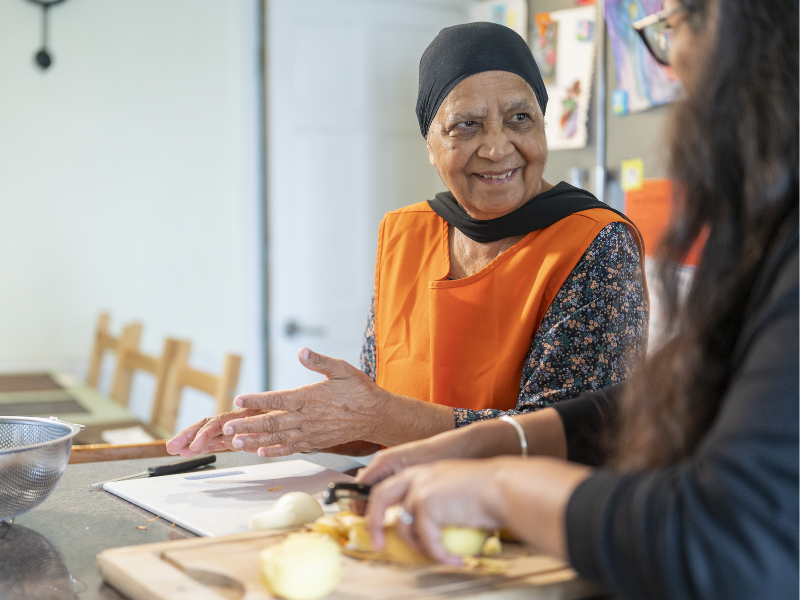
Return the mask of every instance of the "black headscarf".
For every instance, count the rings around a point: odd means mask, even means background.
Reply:
[[[474,74],[490,71],[505,71],[519,75],[530,85],[537,99],[543,115],[546,109],[548,96],[538,68],[529,47],[519,34],[505,26],[487,22],[476,22],[446,28],[441,31],[424,52],[420,61],[418,97],[416,111],[422,135],[426,138],[432,121],[444,99],[459,82]]]
[[[530,49],[522,38],[508,27],[486,22],[476,22],[443,29],[424,52],[420,62],[419,87],[416,111],[422,135],[426,138],[431,124],[441,103],[457,84],[469,76],[486,71],[504,71],[517,74],[531,86],[544,116],[548,99],[547,93],[539,71]],[[632,224],[626,216],[598,200],[590,193],[562,182],[550,190],[535,197],[516,210],[499,218],[481,221],[471,217],[450,192],[441,193],[428,203],[437,214],[472,240],[481,243],[487,243],[545,228],[576,212],[596,208],[610,210]]]
[[[574,187],[564,182],[561,182],[549,190],[536,196],[519,208],[501,217],[488,220],[479,220],[471,217],[450,192],[437,193],[434,200],[427,201],[431,208],[442,218],[472,240],[481,243],[490,243],[509,237],[526,234],[533,231],[545,228],[577,212],[599,208],[613,212],[632,225],[636,230],[643,246],[643,241],[635,225],[626,215],[612,208],[599,200],[587,191]]]

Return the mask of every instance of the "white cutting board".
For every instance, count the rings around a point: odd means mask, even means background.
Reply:
[[[281,496],[288,492],[301,491],[313,495],[322,505],[322,495],[329,483],[353,481],[351,477],[302,460],[294,460],[263,464],[106,483],[103,489],[116,495],[201,536],[215,537],[249,531],[249,519],[251,515],[270,509]],[[334,504],[323,508],[327,514],[335,514],[339,508]],[[279,486],[278,491],[268,491]]]

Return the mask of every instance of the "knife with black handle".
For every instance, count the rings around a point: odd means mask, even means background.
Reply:
[[[89,489],[100,489],[107,483],[137,478],[161,476],[186,472],[194,469],[198,467],[210,464],[216,461],[216,454],[209,454],[193,458],[183,460],[168,464],[155,467],[149,467],[144,471],[130,475],[88,485]]]

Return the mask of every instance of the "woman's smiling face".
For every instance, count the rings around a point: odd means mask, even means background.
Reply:
[[[435,166],[442,180],[458,201],[473,218],[484,220],[496,218],[512,212],[549,187],[541,178],[548,158],[543,117],[537,99],[528,83],[518,75],[503,71],[489,71],[470,76],[459,83],[443,101],[431,125],[427,141],[431,164]]]

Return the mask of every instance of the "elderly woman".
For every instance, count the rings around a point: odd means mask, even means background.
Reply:
[[[373,306],[364,343],[361,372],[343,362],[300,350],[300,362],[328,379],[296,390],[239,395],[234,404],[242,410],[207,419],[180,433],[168,443],[168,451],[186,456],[226,448],[256,451],[266,457],[319,449],[364,455],[386,446],[423,438],[476,421],[535,410],[572,396],[621,382],[646,348],[648,312],[640,239],[633,224],[588,193],[564,183],[552,186],[542,178],[547,156],[544,122],[547,94],[531,51],[520,36],[506,27],[488,23],[475,23],[443,29],[421,57],[417,117],[433,164],[449,191],[427,201],[386,214],[380,226]]]
[[[438,533],[443,526],[456,525],[509,530],[528,544],[569,561],[582,577],[600,586],[617,599],[796,599],[798,595],[798,188],[798,4],[796,0],[666,0],[663,11],[637,23],[657,57],[671,62],[688,95],[676,108],[671,130],[671,174],[685,192],[683,207],[665,238],[662,252],[672,337],[637,374],[620,386],[571,399],[508,423],[488,422],[382,452],[359,478],[374,485],[369,501],[370,527],[378,549],[383,545],[382,517],[385,507],[399,503],[403,508],[399,533],[441,561],[459,563],[443,549]],[[699,238],[707,240],[689,292],[682,301],[677,282],[678,265]],[[521,442],[526,440],[531,457],[519,459]]]

